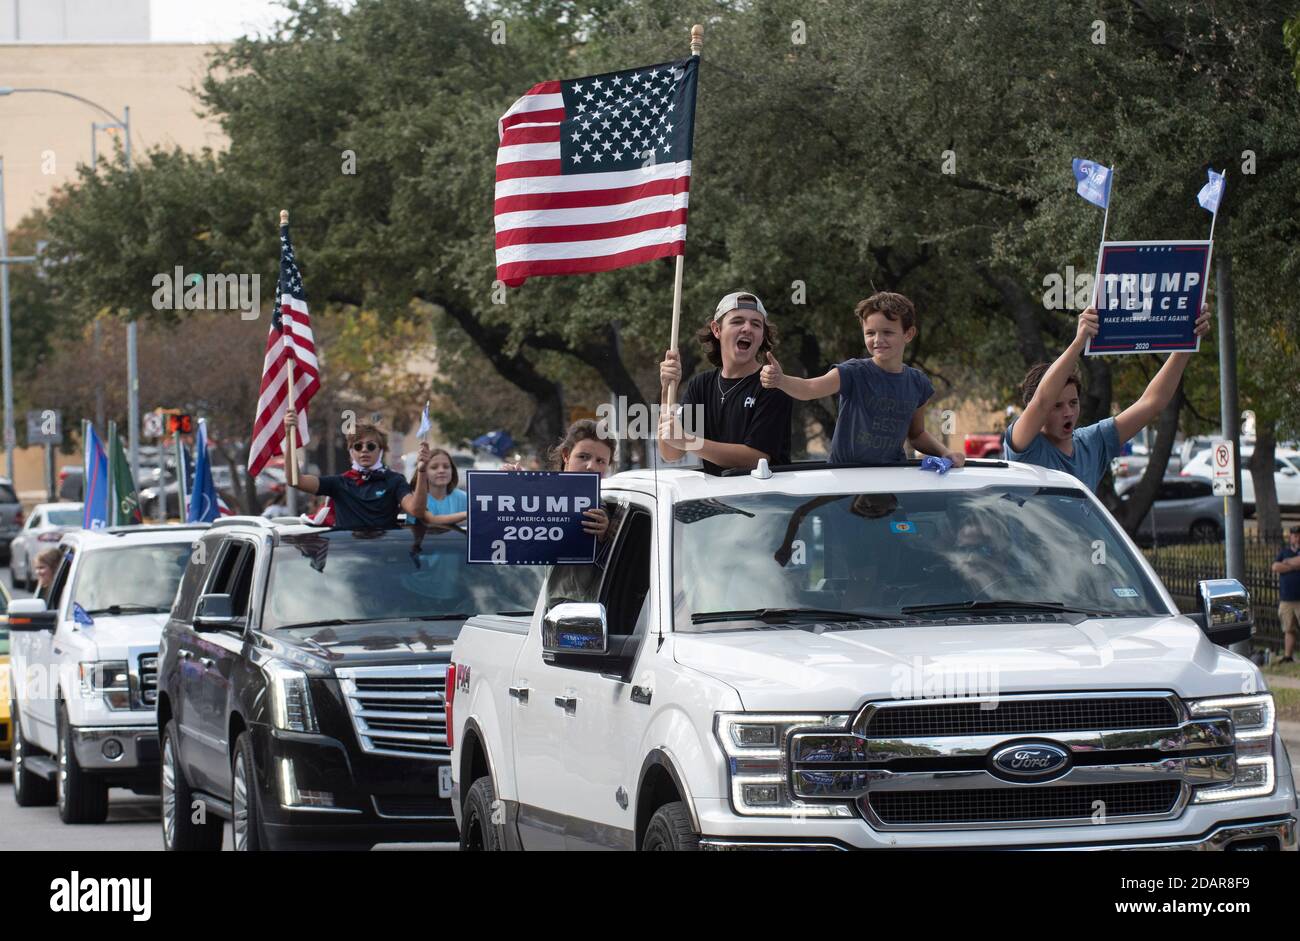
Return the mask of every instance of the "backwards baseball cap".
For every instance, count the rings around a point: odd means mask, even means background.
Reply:
[[[736,309],[758,311],[766,321],[767,314],[762,302],[755,294],[747,292],[733,292],[723,297],[719,302],[715,310],[713,321],[721,319],[724,315]]]

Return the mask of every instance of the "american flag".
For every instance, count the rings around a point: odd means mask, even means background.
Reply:
[[[248,464],[248,472],[255,477],[271,458],[284,453],[283,442],[285,435],[283,423],[286,408],[289,360],[294,364],[294,405],[298,412],[298,445],[305,445],[308,441],[306,407],[320,386],[318,365],[304,288],[290,239],[288,224],[280,226],[281,259],[276,293],[277,299],[269,332]]]
[[[500,120],[495,195],[497,278],[515,288],[529,277],[606,271],[684,253],[699,58],[690,59],[570,80],[539,83],[513,103]]]

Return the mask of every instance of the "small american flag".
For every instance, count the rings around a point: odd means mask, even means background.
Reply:
[[[298,410],[299,446],[308,443],[306,407],[320,386],[318,366],[305,291],[290,239],[288,224],[280,226],[281,260],[276,294],[277,299],[269,332],[247,471],[255,477],[273,456],[283,454],[284,427],[283,422],[286,408],[289,360],[294,364],[294,407]]]
[[[510,287],[521,286],[528,277],[606,271],[684,253],[699,58],[569,80],[539,83],[513,103],[500,120],[495,193],[497,278]]]

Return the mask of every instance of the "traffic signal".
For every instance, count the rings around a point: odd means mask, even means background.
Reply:
[[[192,416],[188,414],[170,414],[166,416],[167,420],[167,434],[192,434],[194,431],[194,424]]]

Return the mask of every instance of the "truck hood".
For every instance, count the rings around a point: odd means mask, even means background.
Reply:
[[[162,631],[170,615],[164,613],[136,613],[113,616],[105,614],[95,615],[93,625],[79,627],[82,635],[97,647],[97,660],[127,659],[131,652],[140,653],[158,650]]]
[[[1266,687],[1255,664],[1211,643],[1191,620],[1171,616],[1155,618],[1091,619],[1075,625],[1062,623],[972,624],[946,623],[897,628],[813,631],[789,628],[674,635],[676,661],[728,684],[738,692],[747,711],[853,711],[868,700],[982,696],[1021,692],[1144,689],[1172,690],[1185,697],[1237,694]]]
[[[271,631],[264,634],[273,647],[296,648],[333,666],[411,662],[429,662],[450,660],[451,649],[465,621],[457,619],[448,621],[414,621],[400,620],[369,622],[360,624],[307,626]]]

